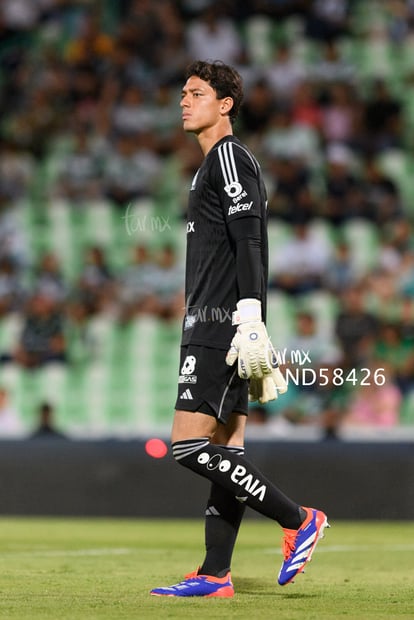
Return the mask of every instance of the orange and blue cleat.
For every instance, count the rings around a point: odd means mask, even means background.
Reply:
[[[234,588],[231,579],[230,571],[222,578],[206,575],[199,575],[197,570],[185,576],[184,580],[177,584],[167,587],[162,587],[151,590],[150,594],[156,596],[183,597],[224,597],[229,598],[234,596]]]
[[[297,574],[303,572],[305,564],[311,560],[312,554],[318,542],[324,535],[324,529],[329,526],[326,515],[321,511],[311,508],[302,508],[308,514],[298,530],[292,530],[284,528],[283,553],[284,557],[284,561],[280,570],[278,581],[279,585],[285,585],[292,582]]]

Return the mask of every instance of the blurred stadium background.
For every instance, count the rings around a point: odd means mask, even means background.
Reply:
[[[0,428],[3,437],[25,437],[34,430],[41,403],[51,403],[56,427],[70,438],[130,438],[168,431],[175,397],[180,330],[187,188],[201,160],[196,143],[182,133],[178,102],[185,67],[192,58],[218,58],[237,66],[245,79],[246,97],[236,133],[252,147],[262,164],[268,185],[271,252],[269,331],[280,350],[308,350],[312,368],[340,368],[357,373],[326,388],[292,385],[287,397],[265,409],[252,408],[250,434],[294,438],[408,438],[414,431],[414,65],[414,1],[352,0],[221,0],[2,0],[0,12],[0,381],[5,422]],[[377,386],[372,379],[377,369],[384,369],[386,384]],[[371,386],[361,386],[362,368],[370,369]]]

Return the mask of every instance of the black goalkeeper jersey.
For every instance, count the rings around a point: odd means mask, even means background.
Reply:
[[[261,300],[264,320],[268,272],[267,216],[267,197],[259,164],[247,148],[232,134],[221,139],[208,153],[193,180],[190,191],[187,218],[187,243],[185,288],[186,310],[183,324],[182,345],[194,344],[227,350],[236,330],[230,319],[240,297],[240,283],[243,279],[237,254],[237,242],[232,231],[237,225],[238,234],[248,238],[252,227],[259,231],[259,281],[257,297]],[[231,225],[235,220],[239,220],[236,225]]]

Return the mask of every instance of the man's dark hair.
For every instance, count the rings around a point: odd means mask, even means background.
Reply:
[[[222,99],[230,96],[233,100],[233,104],[229,115],[232,123],[235,121],[238,115],[243,98],[243,85],[241,76],[234,68],[219,61],[210,62],[206,61],[195,61],[187,67],[185,78],[187,79],[193,76],[198,77],[209,84],[216,92],[217,99]]]

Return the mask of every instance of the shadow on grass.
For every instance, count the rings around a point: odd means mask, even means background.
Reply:
[[[288,600],[312,599],[317,597],[317,594],[313,593],[297,592],[291,590],[287,591],[285,586],[284,589],[275,582],[274,590],[269,582],[264,582],[254,578],[236,578],[238,579],[233,579],[235,590],[237,594],[268,596],[273,596],[277,595],[280,598]]]

